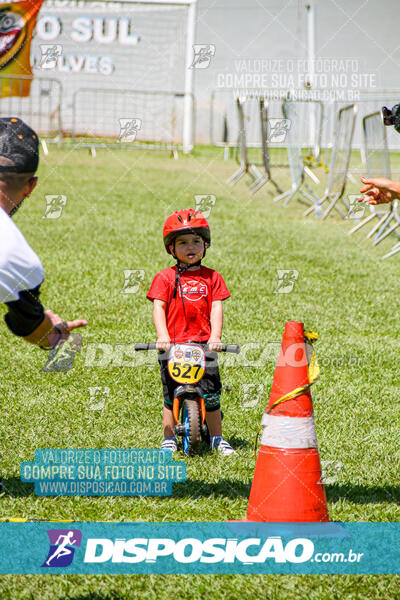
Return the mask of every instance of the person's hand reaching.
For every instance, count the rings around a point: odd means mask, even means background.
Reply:
[[[361,181],[366,185],[359,192],[365,195],[358,200],[360,202],[366,202],[372,205],[387,203],[391,202],[396,199],[400,198],[400,182],[395,182],[387,178],[368,178],[361,177]]]

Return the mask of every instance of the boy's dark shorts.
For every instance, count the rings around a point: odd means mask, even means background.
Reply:
[[[218,362],[218,354],[214,352],[208,352],[206,355],[206,371],[203,377],[197,385],[202,391],[205,402],[207,412],[212,412],[220,409],[220,394],[222,387],[219,373]],[[180,384],[174,381],[170,376],[168,370],[167,352],[159,352],[158,361],[160,365],[161,379],[163,388],[164,406],[172,411],[173,404],[174,391]]]

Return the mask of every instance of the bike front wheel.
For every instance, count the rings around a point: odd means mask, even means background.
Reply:
[[[182,423],[185,428],[185,432],[182,438],[184,453],[189,455],[198,454],[199,450],[200,436],[200,423],[199,404],[197,400],[185,399],[182,406]]]

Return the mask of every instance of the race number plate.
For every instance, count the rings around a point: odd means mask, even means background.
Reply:
[[[168,371],[172,379],[181,384],[194,384],[201,380],[205,371],[205,362],[206,358],[204,349],[200,345],[182,344],[172,345],[169,353],[168,362]]]

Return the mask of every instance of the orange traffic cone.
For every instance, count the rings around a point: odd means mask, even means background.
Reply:
[[[311,383],[309,379],[309,360],[303,323],[290,321],[286,324],[273,382],[269,402],[261,423],[264,427],[248,504],[247,520],[252,521],[277,522],[321,522],[329,520],[325,492],[321,478],[321,470],[316,438],[311,395],[309,389]]]

